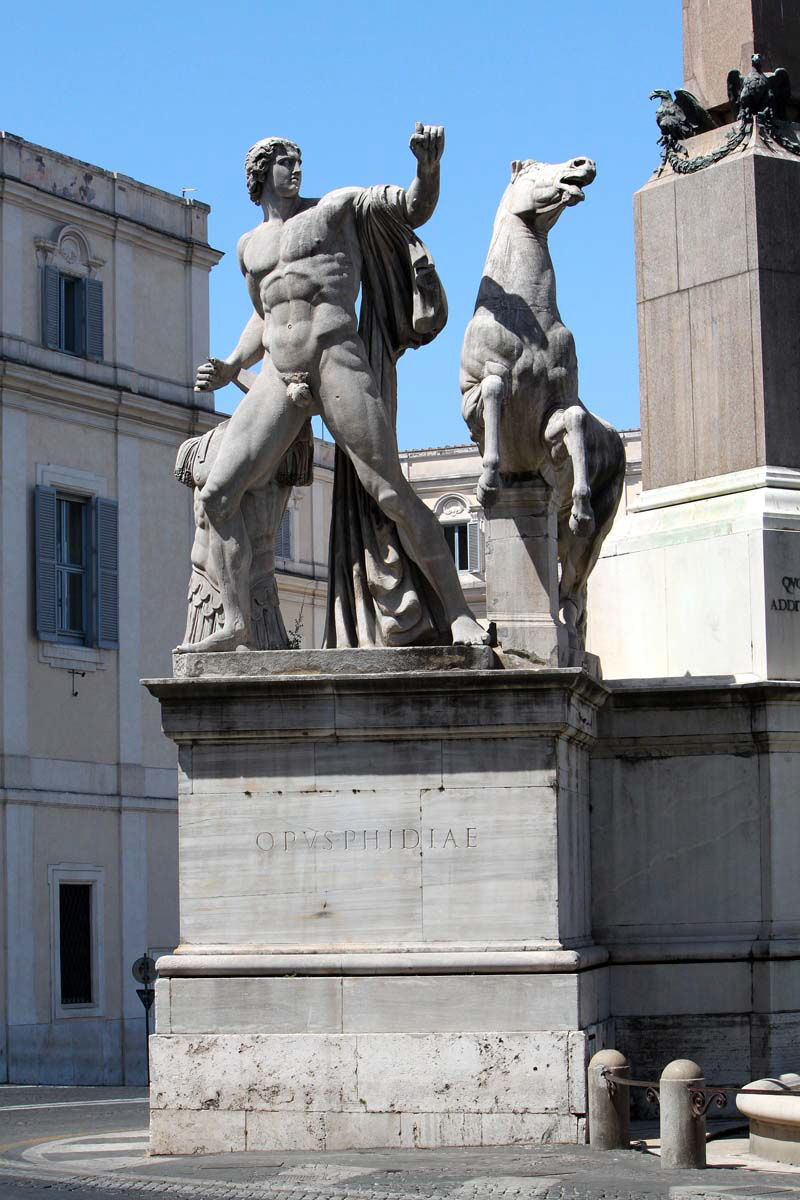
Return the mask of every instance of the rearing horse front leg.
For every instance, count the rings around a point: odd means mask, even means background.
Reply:
[[[485,366],[485,373],[480,385],[484,427],[484,449],[482,463],[482,472],[477,485],[476,491],[478,502],[485,508],[489,507],[497,500],[500,484],[500,424],[501,408],[508,391],[507,381],[508,375],[507,369],[500,364],[488,361]]]
[[[569,527],[573,534],[579,537],[588,537],[593,533],[595,526],[588,475],[585,432],[588,413],[581,405],[576,405],[554,412],[547,423],[544,436],[547,443],[551,448],[551,455],[556,459],[559,443],[563,443],[571,460],[573,472],[572,508],[569,520]]]

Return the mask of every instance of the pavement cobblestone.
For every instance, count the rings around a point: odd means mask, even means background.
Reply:
[[[9,1087],[0,1092],[0,1200],[55,1200],[62,1195],[98,1200],[166,1198],[173,1200],[547,1200],[786,1200],[800,1196],[800,1175],[793,1168],[754,1170],[732,1140],[714,1144],[715,1164],[706,1171],[667,1171],[652,1154],[629,1151],[596,1152],[587,1146],[545,1144],[430,1150],[390,1149],[375,1151],[229,1153],[204,1156],[148,1157],[146,1096],[93,1089],[28,1089]],[[100,1103],[104,1095],[113,1102],[106,1107]],[[635,1135],[653,1136],[641,1127]]]
[[[719,1186],[704,1180],[677,1186],[668,1179],[651,1178],[638,1181],[605,1179],[575,1181],[571,1183],[550,1177],[536,1181],[517,1176],[465,1181],[452,1178],[448,1187],[413,1182],[409,1187],[387,1187],[368,1180],[352,1185],[321,1181],[312,1187],[297,1185],[297,1181],[276,1176],[268,1181],[237,1183],[161,1178],[148,1179],[118,1175],[82,1175],[60,1176],[50,1173],[46,1185],[49,1195],[69,1194],[141,1197],[172,1197],[176,1200],[282,1200],[481,1200],[656,1200],[778,1200],[799,1195],[797,1187],[752,1179]],[[25,1177],[13,1172],[14,1183],[18,1191],[42,1188],[42,1177],[39,1173]],[[2,1170],[0,1180],[13,1173]]]

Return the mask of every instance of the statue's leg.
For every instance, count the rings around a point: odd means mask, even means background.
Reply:
[[[502,406],[508,400],[509,386],[509,371],[499,363],[486,362],[484,377],[480,384],[484,421],[485,437],[482,470],[476,489],[478,501],[485,509],[495,502],[500,487],[500,425]]]
[[[554,462],[558,463],[565,446],[571,460],[573,473],[572,507],[569,523],[572,533],[579,537],[588,537],[594,529],[595,523],[592,507],[586,448],[586,426],[590,415],[582,405],[573,405],[565,409],[557,409],[551,415],[544,430],[544,438]]]
[[[270,479],[307,418],[308,412],[289,401],[285,382],[266,361],[255,384],[240,402],[229,422],[207,480],[200,493],[199,500],[209,525],[209,554],[211,569],[219,584],[225,620],[224,628],[190,648],[197,650],[231,649],[250,642],[250,571],[252,549],[242,510],[242,499],[245,493]]]
[[[576,538],[571,532],[569,525],[570,519],[565,514],[559,521],[559,557],[561,569],[559,585],[559,605],[561,618],[567,632],[567,666],[577,666],[581,664],[585,647],[581,632],[584,605],[581,586],[586,574],[585,568],[589,555],[589,544],[585,538]]]
[[[287,649],[289,642],[281,613],[275,577],[275,541],[292,489],[288,486],[281,486],[273,481],[245,494],[242,504],[242,510],[253,554],[250,572],[252,644],[257,649]]]
[[[416,494],[402,472],[394,429],[388,419],[385,406],[360,341],[354,339],[325,349],[321,363],[321,399],[324,418],[336,441],[349,456],[362,484],[384,513],[396,524],[403,548],[423,572],[440,597],[455,644],[486,644],[489,636],[475,620],[466,604],[454,561],[436,517]]]

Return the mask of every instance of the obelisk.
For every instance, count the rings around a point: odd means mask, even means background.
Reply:
[[[726,114],[729,110],[726,82],[727,72],[734,67],[745,73],[750,69],[751,56],[757,51],[763,55],[770,67],[780,65],[787,69],[793,80],[793,95],[800,93],[800,7],[791,3],[777,3],[773,0],[683,0],[683,53],[685,85],[705,107]]]
[[[717,154],[735,125],[728,110],[728,125],[685,140],[686,157],[677,171],[666,163],[634,197],[644,490],[637,509],[606,545],[590,590],[590,648],[601,655],[606,676],[742,675],[757,678],[800,678],[800,449],[800,344],[795,329],[800,303],[800,244],[795,233],[800,200],[800,144],[791,125],[783,126],[782,139],[797,144],[794,154],[756,126],[731,153]],[[725,118],[728,70],[749,71],[752,51],[761,53],[767,72],[783,66],[795,74],[793,94],[800,83],[800,12],[758,0],[683,0],[686,87]],[[656,88],[677,82],[653,80]]]

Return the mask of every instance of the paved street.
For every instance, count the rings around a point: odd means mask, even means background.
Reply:
[[[48,1200],[63,1194],[100,1200],[104,1197],[203,1197],[214,1200],[480,1200],[502,1197],[519,1200],[636,1200],[640,1197],[674,1200],[777,1200],[800,1194],[800,1170],[753,1170],[743,1141],[722,1140],[709,1143],[709,1160],[718,1164],[703,1172],[663,1171],[657,1156],[644,1150],[601,1154],[586,1147],[541,1146],[435,1151],[392,1150],[363,1152],[231,1154],[202,1157],[150,1158],[147,1154],[147,1092],[143,1089],[19,1087],[0,1087],[0,1199],[5,1200]],[[642,1137],[654,1131],[643,1128],[634,1135]]]

